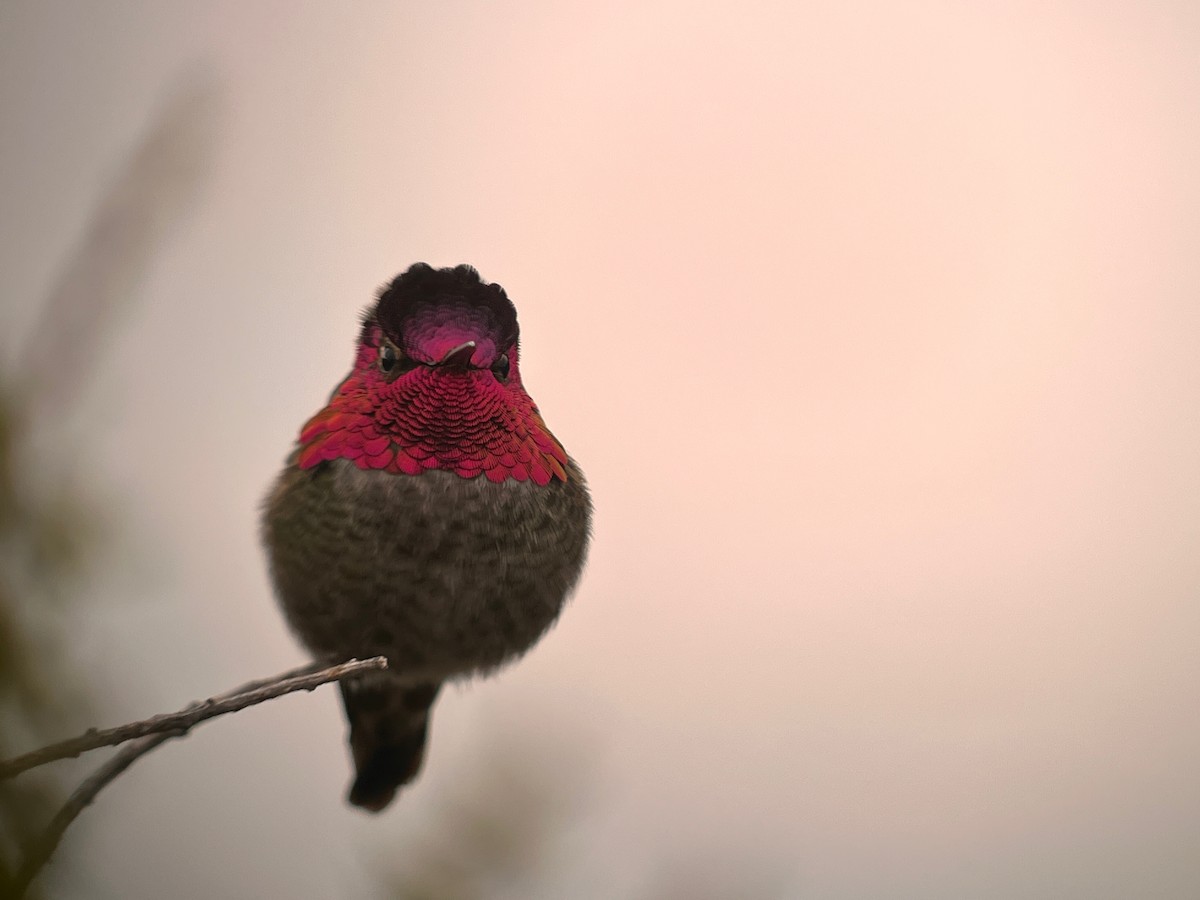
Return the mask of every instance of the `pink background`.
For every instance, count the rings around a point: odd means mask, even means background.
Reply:
[[[1193,2],[823,3],[49,3],[10,0],[0,7],[0,327],[7,358],[78,240],[88,214],[163,102],[194,91],[194,193],[154,253],[71,425],[98,499],[111,506],[107,557],[78,620],[77,656],[100,692],[105,723],[158,712],[302,661],[271,600],[256,539],[256,504],[298,429],[349,367],[358,314],[377,286],[413,261],[472,264],[507,288],[522,314],[524,378],[555,432],[588,471],[597,502],[594,553],[582,587],[557,630],[517,668],[440,700],[426,775],[385,817],[369,820],[341,803],[348,770],[335,691],[293,697],[206,727],[131,771],[67,835],[76,863],[49,881],[73,897],[189,898],[365,896],[379,864],[399,866],[464,778],[506,752],[578,786],[579,798],[539,864],[536,881],[495,897],[641,897],[665,871],[692,873],[724,896],[749,895],[750,873],[769,873],[781,896],[827,898],[1178,898],[1200,894],[1200,7]]]

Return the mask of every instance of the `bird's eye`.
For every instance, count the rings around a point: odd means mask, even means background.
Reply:
[[[379,351],[378,364],[381,371],[388,373],[395,369],[399,361],[399,357],[394,347],[391,344],[385,343],[380,346]]]
[[[492,365],[492,370],[496,378],[502,383],[507,381],[510,369],[510,363],[507,354],[500,356],[498,360]]]

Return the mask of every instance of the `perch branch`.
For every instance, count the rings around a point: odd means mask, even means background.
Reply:
[[[246,684],[228,693],[196,703],[176,712],[157,715],[150,718],[103,730],[91,729],[79,736],[0,762],[0,782],[29,769],[60,759],[77,757],[87,751],[165,732],[175,735],[183,734],[202,721],[242,709],[294,691],[311,690],[323,684],[360,674],[367,671],[386,668],[386,659],[382,656],[363,661],[353,660],[330,668],[318,663],[271,678]]]
[[[48,861],[58,846],[67,828],[94,799],[100,790],[122,773],[136,760],[170,738],[184,734],[181,732],[160,732],[139,739],[125,746],[83,782],[71,795],[27,853],[9,889],[14,900],[22,899],[32,881]]]
[[[381,656],[363,660],[355,660],[329,667],[317,663],[270,678],[248,683],[226,693],[192,705],[183,710],[103,731],[90,731],[78,738],[35,751],[4,763],[5,772],[24,760],[33,760],[8,774],[13,774],[49,761],[78,755],[86,750],[133,740],[79,785],[27,853],[10,888],[12,897],[19,899],[55,851],[68,827],[105,787],[138,759],[169,739],[185,735],[192,727],[207,719],[246,708],[295,691],[312,690],[325,683],[342,680],[388,667],[386,658]]]

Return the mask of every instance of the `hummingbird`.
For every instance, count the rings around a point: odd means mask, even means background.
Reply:
[[[383,288],[362,316],[353,366],[322,408],[301,429],[295,447],[264,501],[261,530],[275,592],[290,627],[315,657],[333,662],[384,655],[388,669],[339,683],[355,771],[348,802],[371,812],[379,812],[418,774],[424,758],[431,708],[444,682],[492,673],[531,648],[556,620],[583,569],[590,537],[592,504],[583,473],[549,429],[521,380],[517,312],[501,285],[484,282],[473,266],[438,268],[417,262]]]

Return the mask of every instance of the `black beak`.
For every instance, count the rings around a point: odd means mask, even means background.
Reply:
[[[454,370],[464,371],[468,368],[476,346],[475,341],[468,341],[447,351],[437,365]]]

